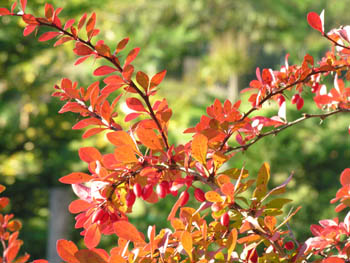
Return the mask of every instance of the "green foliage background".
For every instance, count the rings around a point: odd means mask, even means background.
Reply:
[[[209,104],[217,97],[223,101],[227,96],[225,89],[232,74],[239,76],[239,89],[247,87],[250,80],[255,78],[255,66],[279,69],[286,53],[290,53],[290,63],[299,63],[307,52],[314,55],[317,60],[328,47],[328,43],[306,24],[306,13],[326,9],[326,29],[350,23],[347,12],[350,1],[272,0],[229,0],[173,0],[169,1],[145,0],[94,1],[82,0],[60,1],[49,1],[56,7],[64,7],[61,17],[78,19],[83,13],[95,11],[98,19],[97,26],[102,31],[101,36],[113,48],[121,38],[130,37],[129,49],[136,46],[141,47],[141,52],[135,63],[136,68],[152,74],[163,69],[169,70],[158,96],[166,96],[174,112],[170,137],[173,143],[186,141],[191,137],[181,133],[185,128],[195,125]],[[108,152],[108,147],[102,136],[82,141],[80,132],[70,130],[77,117],[72,114],[61,115],[57,113],[62,103],[50,97],[53,85],[63,77],[68,77],[85,87],[97,79],[90,73],[98,65],[91,60],[75,69],[73,65],[75,56],[71,51],[73,45],[69,44],[54,49],[51,42],[40,43],[32,36],[25,38],[21,35],[25,23],[14,17],[0,17],[0,182],[9,188],[5,193],[12,199],[11,211],[23,220],[24,226],[21,236],[25,243],[25,249],[36,258],[43,258],[45,253],[48,213],[48,192],[51,187],[58,186],[58,178],[71,172],[88,169],[79,160],[77,153],[79,147],[91,145]],[[312,120],[287,130],[275,137],[266,138],[243,153],[237,154],[230,165],[237,167],[246,166],[254,176],[264,160],[272,166],[273,184],[281,183],[293,170],[296,175],[289,189],[288,197],[294,200],[293,206],[303,205],[302,209],[291,223],[301,241],[310,235],[308,226],[322,218],[334,217],[333,207],[329,203],[339,185],[338,180],[340,172],[347,167],[350,155],[348,130],[349,116],[339,116],[325,121],[321,126],[317,120]],[[152,207],[139,201],[132,220],[141,230],[146,231],[148,224],[156,224],[158,230],[168,225],[165,219],[175,198],[170,197]],[[44,0],[30,0],[27,11],[43,15]],[[190,73],[184,71],[184,62],[189,58],[195,61],[195,68],[189,68]],[[301,114],[290,107],[288,114],[288,119],[297,118]],[[276,109],[272,104],[265,112],[270,116],[276,114]],[[10,1],[0,0],[0,7],[10,7]],[[111,246],[115,240],[105,239],[104,246]],[[316,112],[315,106],[301,110]],[[74,239],[79,238],[75,230]]]

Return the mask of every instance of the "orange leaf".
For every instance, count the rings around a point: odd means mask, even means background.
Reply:
[[[76,184],[90,181],[92,178],[93,177],[88,174],[80,172],[73,172],[68,175],[64,176],[59,179],[60,182],[66,184]]]
[[[115,233],[119,238],[122,238],[130,241],[136,243],[143,243],[145,242],[143,238],[141,236],[139,232],[134,225],[133,225],[127,221],[123,220],[122,220],[114,223],[113,225]]]
[[[114,157],[115,155],[116,160],[127,164],[128,163],[137,163],[138,161],[138,159],[136,157],[133,149],[132,146],[128,145],[123,145],[118,147],[117,147],[114,152]]]
[[[137,47],[135,48],[129,52],[125,61],[124,67],[132,62],[136,57],[140,50],[140,49],[141,48]]]
[[[165,76],[167,71],[165,70],[162,71],[154,75],[151,80],[150,89],[152,89],[159,85],[161,83]]]
[[[350,168],[346,168],[341,174],[340,179],[341,184],[344,186],[348,184],[350,184]]]
[[[89,36],[93,30],[95,26],[96,20],[96,16],[95,12],[93,12],[86,25],[86,30],[88,34]]]
[[[207,137],[201,134],[196,134],[192,140],[191,151],[193,158],[195,159],[204,165],[206,165],[206,157],[208,146],[208,141]]]
[[[2,193],[6,188],[6,187],[0,184],[0,193]]]
[[[229,182],[230,183],[226,183],[221,186],[221,189],[222,193],[229,197],[231,201],[232,202],[234,198],[235,188],[233,184]]]
[[[222,198],[217,192],[213,191],[209,191],[205,193],[205,198],[210,202],[222,202],[223,200]]]
[[[95,252],[96,251],[86,249],[82,249],[75,253],[75,257],[80,261],[77,262],[82,263],[107,263],[107,262],[102,256]]]
[[[109,262],[107,263],[125,263],[128,261],[125,259],[121,256],[117,254],[112,254],[109,259]]]
[[[248,244],[249,243],[255,242],[260,240],[261,238],[261,236],[256,234],[252,234],[241,238],[237,240],[237,243],[241,244],[246,243]]]
[[[131,136],[126,132],[121,130],[122,131],[117,131],[108,133],[107,136],[108,140],[113,144],[116,146],[120,146],[127,145],[131,146],[134,151],[138,154],[141,155],[141,154],[137,148]]]
[[[95,223],[91,225],[90,225],[87,230],[84,237],[84,242],[86,246],[90,249],[95,248],[98,244],[100,241],[101,235],[100,230],[97,224]]]
[[[88,163],[98,160],[100,160],[102,159],[102,155],[100,153],[96,148],[92,147],[84,147],[79,149],[79,155],[80,159]]]
[[[79,261],[74,255],[78,250],[77,246],[71,241],[63,240],[65,239],[61,239],[57,241],[56,245],[56,249],[58,254],[61,258],[63,260],[68,262],[69,263],[79,263]]]
[[[276,218],[272,216],[267,216],[264,218],[264,222],[266,226],[270,231],[271,232],[275,231],[274,230],[274,228],[277,222]]]
[[[146,129],[139,127],[136,132],[138,137],[142,144],[143,144],[147,147],[153,150],[162,150],[162,148],[163,148],[159,139],[157,135],[154,131],[153,129]]]
[[[117,54],[122,50],[124,49],[127,44],[129,40],[129,38],[125,38],[121,40],[117,45],[115,53]]]
[[[97,134],[109,128],[92,128],[87,130],[86,130],[82,136],[82,138],[86,139],[87,138]]]
[[[71,202],[68,208],[69,212],[74,214],[79,213],[88,209],[93,206],[93,205],[81,199],[78,199]]]
[[[190,233],[186,231],[184,231],[181,236],[181,243],[185,251],[186,251],[190,258],[190,261],[192,261],[192,250],[193,246],[192,237]]]

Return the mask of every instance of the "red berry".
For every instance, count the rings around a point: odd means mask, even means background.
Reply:
[[[303,107],[304,103],[304,102],[303,98],[300,97],[296,104],[297,108],[297,110],[299,110]]]
[[[135,183],[133,187],[134,195],[135,193],[136,197],[140,197],[142,194],[142,188],[140,184],[139,183]]]
[[[187,191],[183,191],[185,192],[182,192],[179,198],[179,199],[183,199],[182,200],[180,204],[180,206],[185,206],[187,203],[189,199],[189,193]]]
[[[228,226],[230,219],[230,218],[227,212],[226,212],[221,216],[220,221],[220,223],[224,226]]]
[[[290,250],[294,249],[294,243],[291,241],[289,241],[285,243],[284,246],[286,250]]]
[[[194,197],[195,197],[197,201],[202,202],[203,202],[207,199],[205,199],[205,195],[203,191],[199,188],[196,188],[194,192]]]
[[[285,99],[283,95],[279,95],[277,99],[277,101],[280,108],[283,103],[284,101],[285,103]]]
[[[145,200],[149,198],[153,192],[153,186],[151,184],[147,184],[143,189],[142,194],[142,198]]]
[[[126,196],[126,203],[128,207],[132,207],[135,202],[136,198],[136,197],[135,193],[131,190],[129,190]]]
[[[156,192],[159,198],[164,198],[167,194],[167,190],[165,185],[161,183],[159,184],[158,184],[156,188]]]
[[[298,94],[294,94],[291,100],[292,105],[293,104],[296,104],[300,98],[300,95]]]

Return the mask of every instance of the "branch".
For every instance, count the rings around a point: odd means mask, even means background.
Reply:
[[[257,137],[247,144],[239,146],[233,147],[229,147],[227,151],[224,153],[229,153],[227,152],[242,150],[240,149],[246,150],[261,139],[267,136],[272,135],[276,135],[280,132],[287,128],[309,119],[314,118],[319,118],[323,120],[330,116],[343,112],[350,112],[350,109],[339,109],[323,114],[310,114],[304,113],[302,117],[277,128],[265,133],[260,133]]]
[[[296,81],[281,88],[275,91],[270,93],[264,98],[260,101],[258,105],[253,107],[245,113],[244,114],[237,122],[238,123],[243,121],[244,120],[255,111],[256,111],[267,101],[274,96],[278,94],[283,94],[284,91],[294,86],[305,82],[309,80],[311,76],[322,73],[328,73],[326,72],[336,71],[348,67],[345,65],[342,65],[335,67],[331,70],[323,70],[315,71],[314,69],[307,75],[302,79],[296,80]],[[225,145],[232,135],[234,133],[230,131],[223,141],[220,147],[221,151]],[[231,150],[227,150],[226,153],[230,151]]]
[[[71,33],[64,29],[59,27],[54,24],[47,23],[43,22],[39,19],[36,19],[40,26],[46,26],[54,28],[61,32],[65,35],[69,36],[73,38],[77,41],[81,42],[88,46],[96,52],[97,52],[98,56],[105,58],[107,60],[113,64],[118,70],[121,73],[124,71],[115,58],[117,58],[113,55],[111,55],[111,57],[99,54],[94,45],[89,41],[84,40],[79,37],[76,37]],[[169,149],[169,145],[168,142],[167,137],[163,129],[154,112],[150,102],[149,100],[149,96],[148,96],[141,91],[137,86],[133,80],[125,80],[123,76],[121,75],[121,76],[125,82],[125,83],[129,84],[132,88],[136,90],[139,95],[144,101],[147,107],[152,119],[154,120],[161,135],[167,150]],[[19,16],[23,16],[21,15],[16,15]]]

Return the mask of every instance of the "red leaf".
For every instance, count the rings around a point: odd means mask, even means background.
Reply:
[[[82,63],[91,56],[89,55],[86,56],[78,58],[74,64],[76,66]]]
[[[11,7],[11,13],[14,13],[14,9],[15,9],[17,5],[17,1],[13,3]]]
[[[129,40],[129,38],[125,38],[121,40],[118,44],[116,48],[115,54],[117,54],[124,49],[127,44]]]
[[[23,36],[27,36],[29,35],[36,29],[37,25],[30,24],[26,26],[23,32]]]
[[[79,213],[85,211],[94,205],[88,202],[81,199],[78,199],[71,202],[68,208],[69,212],[73,214]]]
[[[20,1],[21,5],[21,7],[24,14],[25,12],[26,7],[27,3],[27,0],[22,0]]]
[[[126,98],[126,103],[129,109],[136,111],[138,111],[147,112],[144,107],[142,103],[139,99],[135,98],[128,98],[127,100]]]
[[[101,236],[100,230],[97,224],[95,223],[91,225],[90,225],[85,234],[84,238],[84,242],[86,246],[90,249],[94,248],[99,244]]]
[[[80,19],[78,23],[78,30],[80,30],[83,26],[86,20],[87,16],[87,15],[85,12],[84,14]]]
[[[335,256],[331,256],[331,257],[324,258],[322,261],[322,263],[345,263],[345,260],[342,258],[340,258]]]
[[[42,42],[47,41],[61,34],[60,32],[50,31],[52,32],[46,32],[41,35],[38,40]]]
[[[76,184],[90,181],[93,178],[88,174],[80,172],[73,172],[68,175],[64,176],[59,179],[60,182],[66,184]]]
[[[309,12],[307,16],[307,20],[310,26],[315,29],[322,33],[322,34],[324,33],[323,28],[322,22],[320,17],[317,13],[313,12]]]
[[[108,95],[118,89],[122,87],[124,85],[122,84],[111,84],[106,86],[101,90],[101,94],[104,95]]]
[[[92,50],[87,46],[80,42],[76,42],[76,45],[74,49],[73,50],[77,55],[82,56],[90,55],[93,51],[94,50]]]
[[[329,104],[333,101],[331,97],[327,95],[319,95],[314,97],[314,101],[318,104],[324,105]]]
[[[45,17],[49,20],[51,20],[54,13],[54,9],[52,5],[47,3],[45,5]]]
[[[12,14],[11,13],[8,9],[4,8],[0,8],[0,16],[8,15]]]
[[[84,119],[75,124],[72,128],[73,129],[81,129],[86,127],[90,125],[103,125],[103,124],[99,119],[95,118],[86,118],[88,119]]]
[[[102,159],[102,155],[100,153],[96,148],[92,147],[84,147],[79,149],[79,155],[80,159],[88,163],[98,160],[100,160]]]
[[[74,24],[75,20],[76,19],[70,19],[65,23],[64,30],[67,30],[69,28]]]
[[[9,204],[10,200],[9,198],[5,197],[0,197],[0,210],[4,208]]]
[[[126,65],[123,69],[122,76],[123,74],[123,76],[126,80],[130,80],[134,71],[134,67],[131,65]]]
[[[82,138],[86,139],[87,138],[97,134],[109,128],[90,128],[92,129],[88,129],[87,132],[86,130],[82,136]]]
[[[109,66],[102,66],[98,68],[94,71],[93,75],[94,74],[96,76],[101,76],[109,74],[118,70]]]
[[[129,240],[135,243],[143,243],[145,242],[140,233],[136,228],[136,227],[127,221],[122,220],[114,223],[113,225],[115,233],[119,238],[123,238],[124,239]]]
[[[129,122],[129,121],[133,120],[142,114],[143,113],[137,113],[133,112],[135,113],[131,113],[127,115],[126,116],[124,120],[125,122]]]
[[[346,168],[341,174],[340,179],[341,184],[344,186],[348,184],[350,184],[350,168]]]
[[[24,14],[22,17],[23,21],[28,24],[33,24],[37,25],[39,24],[36,20],[36,18],[32,15],[28,14]]]
[[[73,38],[71,37],[63,37],[61,38],[57,41],[55,42],[54,47],[58,46],[67,42],[71,40],[73,40]]]
[[[168,71],[164,70],[156,74],[152,77],[150,85],[150,89],[152,89],[159,85],[161,83],[165,76],[167,72]]]
[[[93,12],[86,25],[86,30],[89,36],[90,34],[91,36],[91,33],[93,30],[95,26],[96,20],[96,16],[95,12]]]
[[[141,48],[137,47],[132,50],[130,52],[127,57],[125,61],[124,67],[132,62],[136,57],[140,50],[140,49]]]
[[[119,76],[117,75],[112,75],[107,77],[102,81],[106,84],[125,84],[124,80]]]
[[[78,250],[77,246],[71,241],[63,240],[65,239],[61,239],[57,241],[56,245],[56,249],[58,254],[62,259],[63,260],[68,262],[69,263],[79,263],[79,262],[75,257],[74,255]]]
[[[76,102],[67,102],[59,111],[59,113],[64,113],[69,111],[73,112],[78,113],[88,112],[88,110],[83,107],[83,106]]]

